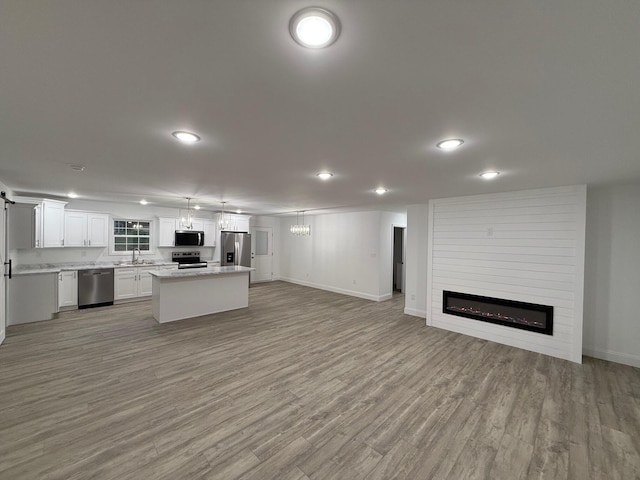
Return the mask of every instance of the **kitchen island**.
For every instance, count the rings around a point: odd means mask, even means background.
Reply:
[[[163,323],[236,309],[248,307],[249,275],[253,268],[238,266],[210,266],[206,268],[198,268],[150,272],[152,279],[152,314],[157,322]]]

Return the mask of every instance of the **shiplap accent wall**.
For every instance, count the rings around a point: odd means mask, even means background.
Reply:
[[[432,200],[429,204],[427,291],[427,324],[433,326],[581,363],[582,354],[584,263],[586,199],[586,186],[575,186]],[[554,324],[552,336],[454,316],[442,313],[442,290],[447,290],[554,306]]]

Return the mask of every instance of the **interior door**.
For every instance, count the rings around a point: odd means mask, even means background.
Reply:
[[[271,281],[273,278],[272,268],[273,256],[273,232],[271,227],[252,227],[251,230],[251,266],[256,269],[250,273],[252,283],[257,282]]]

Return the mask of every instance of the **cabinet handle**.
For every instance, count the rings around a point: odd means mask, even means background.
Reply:
[[[91,240],[88,240],[88,246],[91,246]]]

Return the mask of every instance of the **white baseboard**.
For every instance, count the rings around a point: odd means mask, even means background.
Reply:
[[[1,345],[4,341],[6,337],[6,330],[2,330],[4,331],[0,332],[0,343]]]
[[[422,318],[426,318],[426,310],[420,310],[409,308],[405,308],[404,311],[405,314]]]
[[[383,301],[392,298],[392,293],[378,296],[361,292],[338,288],[336,287],[308,282],[303,281],[287,277],[280,277],[279,280],[291,283],[332,292],[356,297],[374,301]]]
[[[583,347],[583,355],[627,365],[635,367],[640,367],[640,356],[624,353],[616,352],[608,350],[601,350],[589,347]]]

